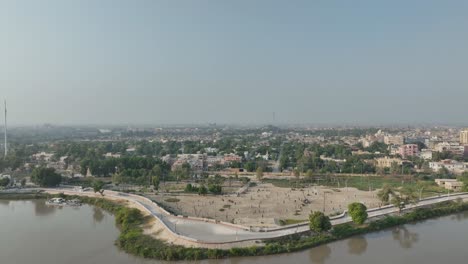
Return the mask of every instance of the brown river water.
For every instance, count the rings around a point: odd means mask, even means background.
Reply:
[[[27,201],[10,201],[0,200],[0,263],[11,264],[99,264],[135,264],[166,263],[160,261],[146,260],[132,256],[118,250],[114,243],[119,233],[114,224],[113,216],[100,209],[85,205],[76,208],[47,206],[43,200]],[[204,261],[198,263],[220,263],[247,264],[258,263],[281,264],[309,263],[326,264],[381,264],[410,263],[415,264],[468,263],[468,212],[449,216],[352,238],[296,253],[259,257],[249,257]]]

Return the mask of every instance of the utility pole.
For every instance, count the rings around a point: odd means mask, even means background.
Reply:
[[[5,120],[4,127],[4,157],[6,160],[6,158],[8,154],[8,150],[7,133],[7,112],[6,99],[4,102],[4,122]]]
[[[324,190],[323,196],[324,194],[323,201],[323,213],[325,214],[326,200],[326,193]]]

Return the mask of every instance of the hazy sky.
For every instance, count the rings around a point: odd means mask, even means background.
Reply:
[[[269,123],[275,111],[277,123],[347,123],[366,124],[379,123],[468,122],[468,0],[434,1],[429,0],[413,1],[353,1],[307,0],[303,1],[245,0],[169,0],[165,1],[151,0],[66,0],[46,1],[0,0],[0,98],[8,99],[11,124],[40,123],[72,124],[187,123]]]

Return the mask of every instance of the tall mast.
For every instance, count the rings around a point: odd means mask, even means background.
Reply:
[[[6,99],[4,102],[4,116],[5,120],[4,129],[4,154],[5,154],[4,158],[6,159],[7,155],[8,155],[8,151],[7,132],[7,112]]]

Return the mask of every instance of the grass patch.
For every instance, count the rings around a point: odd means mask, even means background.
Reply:
[[[176,198],[169,198],[164,200],[166,201],[164,202],[175,203],[176,203],[180,201],[180,199]]]
[[[314,184],[331,188],[333,191],[337,192],[341,191],[336,188],[345,188],[343,187],[355,188],[362,191],[369,191],[369,186],[371,190],[381,189],[383,185],[387,184],[394,188],[405,187],[417,187],[417,180],[413,180],[411,181],[400,176],[352,176],[348,177],[342,176],[324,176],[319,178],[321,180],[297,179],[264,179],[264,182],[273,184],[274,186],[282,188],[305,188],[313,185]],[[433,196],[439,194],[444,194],[446,191],[438,186],[432,181],[424,181],[433,184],[424,188],[421,196],[426,197]]]

